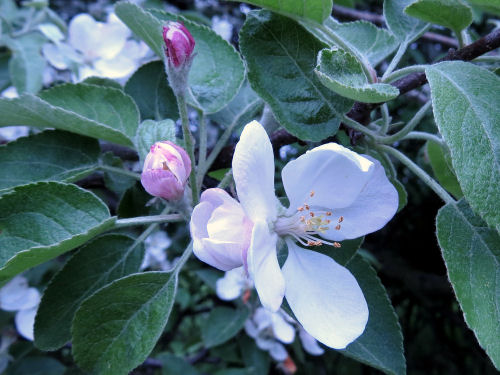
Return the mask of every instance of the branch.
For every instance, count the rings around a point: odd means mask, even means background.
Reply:
[[[450,50],[447,55],[437,62],[457,60],[469,61],[495,49],[500,47],[500,29],[497,29],[479,40],[458,50]],[[399,89],[401,95],[421,86],[425,84],[427,80],[424,72],[417,73],[413,73],[396,81],[391,84]],[[369,114],[374,108],[378,107],[382,103],[364,103],[356,102],[351,110],[348,114],[348,117],[364,124],[368,118]]]
[[[384,16],[364,11],[362,11],[342,6],[334,5],[333,8],[333,13],[340,18],[351,20],[365,20],[373,23],[379,25],[384,25],[385,21]],[[457,47],[458,45],[457,41],[454,38],[432,32],[425,32],[421,38],[428,41],[438,43],[450,47]]]

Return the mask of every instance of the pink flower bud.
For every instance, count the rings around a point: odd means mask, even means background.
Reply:
[[[181,23],[177,22],[168,22],[166,26],[163,27],[163,38],[166,46],[165,51],[169,61],[172,64],[176,67],[183,65],[191,56],[195,46],[195,41],[188,29]]]
[[[141,182],[146,191],[151,195],[161,197],[168,200],[179,200],[182,196],[189,176],[191,172],[191,162],[188,155],[184,149],[169,141],[160,141],[151,146],[150,151],[146,157],[141,176]]]

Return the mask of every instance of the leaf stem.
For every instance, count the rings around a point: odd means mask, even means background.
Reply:
[[[159,214],[161,215],[144,216],[129,218],[120,219],[116,220],[115,224],[115,228],[121,228],[125,227],[142,225],[159,223],[178,222],[182,221],[186,218],[179,214],[169,214],[167,215],[163,214]]]
[[[393,71],[399,63],[402,58],[408,47],[408,43],[404,42],[402,43],[401,43],[395,55],[391,61],[388,67],[384,73],[381,79],[384,83],[385,82],[387,78]]]
[[[99,165],[99,169],[109,172],[119,174],[133,178],[140,181],[142,179],[141,178],[140,174],[121,168],[114,167],[102,164],[103,165]]]
[[[186,101],[185,96],[182,94],[177,96],[177,102],[181,119],[182,125],[183,137],[186,149],[190,158],[192,167],[191,173],[189,178],[192,192],[192,196],[193,206],[199,202],[198,192],[198,188],[196,180],[196,162],[194,154],[194,143],[192,135],[189,128],[189,121]]]
[[[413,117],[403,128],[394,134],[387,136],[381,137],[379,136],[375,139],[380,143],[390,144],[402,139],[410,133],[420,122],[426,114],[426,113],[431,106],[431,101],[429,101],[420,108]]]
[[[441,145],[444,143],[442,138],[439,137],[433,134],[425,132],[414,131],[409,133],[403,138],[400,140],[415,139],[422,140],[431,141],[435,142]]]
[[[379,134],[385,135],[387,132],[389,128],[390,123],[390,119],[388,107],[387,103],[384,103],[381,107],[381,113],[383,122],[381,127],[379,131],[381,133]]]
[[[227,187],[230,183],[233,177],[232,168],[228,170],[223,178],[219,183],[217,187],[223,189]]]
[[[207,152],[207,137],[206,118],[202,110],[200,109],[198,110],[199,126],[199,139],[198,162],[198,169],[201,169],[204,164],[206,160]]]
[[[176,273],[180,272],[180,271],[189,258],[192,252],[193,248],[193,242],[192,240],[183,252],[181,256],[174,266],[171,272],[175,272]]]
[[[444,188],[431,177],[421,168],[405,155],[392,147],[384,145],[378,145],[379,150],[384,151],[393,156],[401,162],[416,175],[434,191],[444,202],[449,203],[455,203],[455,200],[448,194]]]
[[[380,138],[381,138],[378,134],[373,131],[369,130],[367,127],[345,115],[342,118],[342,122],[347,126],[368,136],[376,140]]]
[[[414,65],[412,66],[406,67],[396,70],[391,73],[387,75],[384,74],[385,78],[380,79],[385,83],[390,83],[395,81],[409,74],[419,72],[424,72],[426,67],[429,65]]]

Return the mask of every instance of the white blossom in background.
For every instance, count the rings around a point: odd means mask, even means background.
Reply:
[[[398,193],[389,181],[381,164],[368,156],[358,154],[335,143],[324,144],[311,150],[286,164],[282,171],[283,185],[290,204],[288,208],[282,207],[275,195],[274,187],[275,169],[272,145],[264,128],[254,120],[245,126],[234,152],[232,167],[239,202],[222,189],[208,189],[203,192],[199,204],[194,208],[190,224],[194,254],[201,260],[223,271],[244,266],[253,280],[262,305],[273,313],[278,311],[285,296],[294,315],[305,330],[321,343],[336,349],[343,349],[363,333],[368,319],[368,307],[362,291],[353,275],[329,256],[313,251],[315,246],[328,243],[336,249],[342,246],[337,241],[357,238],[382,228],[395,214],[398,206]],[[288,245],[288,256],[282,269],[277,260],[277,245],[280,238]]]
[[[167,258],[166,250],[171,244],[171,240],[164,231],[158,230],[146,238],[144,242],[145,250],[145,255],[143,261],[141,265],[141,270],[148,268],[161,270],[165,271],[171,269],[172,265]]]
[[[145,60],[150,50],[144,42],[138,42],[130,38],[132,33],[118,18],[114,13],[110,13],[105,23],[96,21],[93,17],[84,13],[76,16],[69,23],[67,40],[63,41],[58,33],[52,28],[43,27],[41,31],[52,41],[43,46],[42,51],[48,62],[54,67],[60,70],[70,69],[73,73],[73,81],[78,82],[92,76],[116,79],[125,78],[132,74],[141,64],[141,60]]]
[[[220,299],[228,301],[236,299],[243,295],[245,291],[253,289],[253,284],[246,274],[244,267],[239,267],[226,272],[224,276],[216,281],[216,294]]]
[[[214,16],[212,19],[212,29],[219,35],[228,42],[231,41],[233,33],[233,25],[227,20],[218,16]]]
[[[0,127],[0,142],[4,141],[9,142],[14,140],[20,137],[27,136],[29,133],[29,127],[25,126],[8,126],[6,127]],[[14,86],[11,86],[1,92],[0,97],[4,98],[13,99],[19,97],[17,90]]]
[[[20,335],[29,340],[33,341],[34,337],[33,333],[34,321],[37,309],[40,302],[40,292],[35,288],[29,287],[27,279],[22,276],[17,276],[0,289],[0,309],[12,312],[16,312],[15,321],[16,329]]]

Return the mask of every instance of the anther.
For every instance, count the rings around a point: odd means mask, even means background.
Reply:
[[[332,212],[328,211],[324,214],[326,214],[326,216],[331,216],[332,214]]]
[[[328,224],[332,221],[328,219],[325,219],[325,223]]]
[[[308,204],[304,204],[305,209],[307,210],[311,209],[310,208]]]
[[[301,222],[305,222],[305,216],[300,216],[300,220]]]
[[[315,193],[316,192],[312,191],[310,193],[310,197],[313,197]]]
[[[341,229],[341,225],[339,223],[335,228],[335,230],[340,230]]]
[[[333,245],[335,248],[340,248],[341,246],[341,244],[337,242],[334,242]]]
[[[339,223],[343,222],[344,218],[343,216],[340,216],[338,220],[338,224]]]
[[[169,170],[169,169],[165,161],[163,161],[162,165],[162,169],[165,170]]]
[[[301,206],[297,208],[298,211],[302,211],[305,209],[303,208],[305,207]]]
[[[317,241],[308,240],[307,242],[307,246],[315,246],[316,242]]]
[[[311,212],[309,213],[311,217],[314,217],[315,216],[314,212]]]

